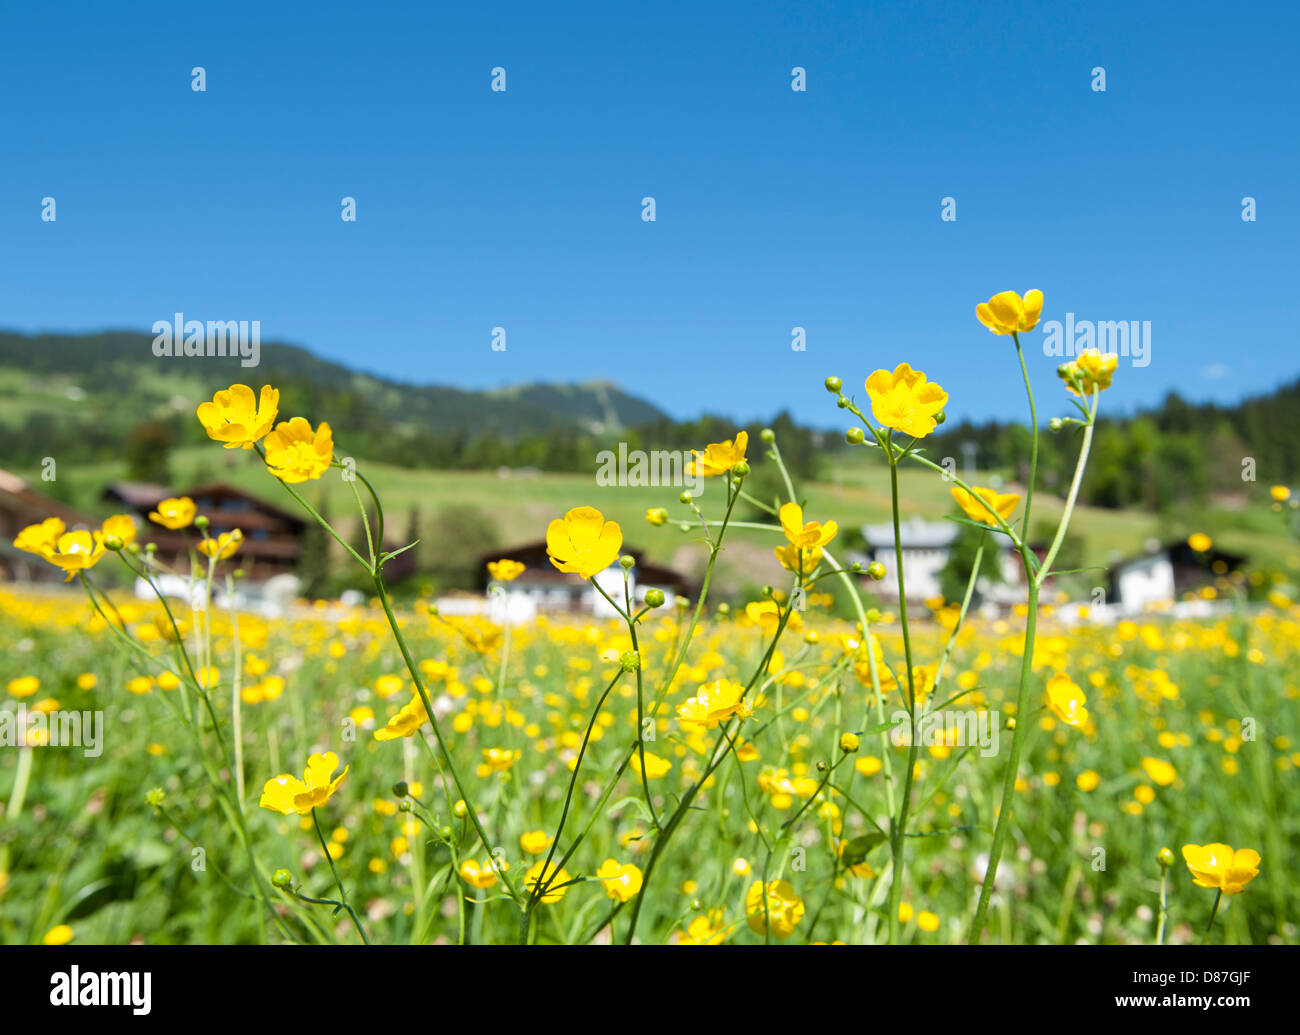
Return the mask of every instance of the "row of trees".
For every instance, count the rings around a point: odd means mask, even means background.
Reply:
[[[1159,408],[1133,417],[1108,420],[1099,424],[1080,497],[1088,504],[1111,508],[1139,507],[1154,511],[1204,503],[1211,495],[1249,492],[1253,482],[1292,484],[1300,478],[1300,381],[1270,396],[1249,400],[1233,408],[1191,405],[1172,393]],[[1027,480],[1031,442],[1029,429],[1019,424],[993,422],[977,425],[962,423],[935,437],[927,449],[932,457],[954,456],[960,464],[965,444],[974,444],[978,468],[1003,470],[1020,482]],[[1047,488],[1062,491],[1072,475],[1079,445],[1077,432],[1066,429],[1053,433],[1045,430],[1040,442],[1040,475]]]

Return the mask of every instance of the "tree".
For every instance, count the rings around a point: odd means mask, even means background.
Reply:
[[[330,547],[331,539],[320,524],[313,520],[307,524],[301,540],[297,568],[297,573],[302,585],[303,596],[316,597],[324,595],[327,591],[331,574]],[[328,521],[327,495],[322,491],[315,507],[322,518]]]
[[[170,482],[169,455],[174,442],[171,426],[159,421],[149,421],[135,425],[128,434],[124,448],[124,455],[127,465],[127,478],[132,481],[149,482],[165,485]]]
[[[408,519],[405,537],[400,546],[407,546],[421,540],[421,513],[418,505],[413,505],[408,512]],[[419,571],[422,558],[422,552],[423,542],[418,545],[411,546],[407,552],[409,556],[410,571]]]
[[[985,548],[980,566],[979,578],[990,584],[997,584],[1004,580],[999,564],[999,534],[985,531],[971,524],[960,522],[958,534],[952,545],[948,559],[939,574],[941,592],[945,599],[951,602],[960,602],[963,598],[974,568],[976,556],[982,541]]]
[[[481,556],[500,544],[499,528],[491,515],[477,507],[465,504],[452,504],[436,512],[427,528],[425,562],[443,588],[476,588],[479,577],[478,564]]]

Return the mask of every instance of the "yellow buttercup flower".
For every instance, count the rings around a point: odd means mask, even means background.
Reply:
[[[552,904],[561,900],[569,890],[568,883],[571,879],[567,871],[552,861],[548,866],[542,861],[538,861],[529,868],[525,875],[525,888],[533,894],[544,885],[549,885],[547,890],[540,900],[543,904]]]
[[[386,741],[411,736],[428,720],[428,715],[422,701],[417,695],[395,715],[389,719],[384,727],[374,732],[374,739],[382,741]]]
[[[804,915],[805,910],[804,903],[787,880],[770,881],[766,886],[766,910],[764,906],[764,884],[756,880],[750,887],[746,896],[747,921],[751,930],[760,935],[766,934],[770,926],[771,934],[780,939],[789,938]]]
[[[327,422],[322,421],[314,432],[309,422],[303,417],[297,416],[286,422],[281,422],[265,436],[266,463],[271,472],[283,482],[291,484],[318,479],[331,465],[333,458],[333,445],[331,428]]]
[[[1211,537],[1203,533],[1193,533],[1186,541],[1193,551],[1200,553],[1206,552],[1210,550],[1213,544]]]
[[[973,492],[957,487],[950,489],[952,496],[966,516],[973,520],[994,527],[999,527],[994,512],[1005,522],[1009,522],[1011,515],[1019,504],[1021,498],[1020,494],[1000,494],[992,489],[972,486]]]
[[[58,540],[66,531],[65,523],[57,517],[51,517],[37,524],[29,525],[20,531],[13,544],[18,549],[43,556],[56,550]]]
[[[206,537],[197,544],[197,549],[207,557],[214,557],[218,560],[226,559],[233,555],[242,544],[244,537],[242,530],[237,528],[229,532],[222,533],[215,537]]]
[[[506,582],[513,581],[527,568],[523,563],[510,559],[502,559],[486,564],[490,575],[495,581]]]
[[[664,508],[660,507],[647,509],[645,517],[646,521],[653,526],[662,526],[668,521],[669,517],[668,511]]]
[[[520,757],[521,753],[513,750],[493,747],[481,750],[484,760],[476,769],[477,775],[481,778],[497,773],[508,771]]]
[[[921,664],[914,665],[911,671],[911,691],[905,676],[900,683],[895,677],[892,669],[878,662],[877,676],[882,692],[886,693],[896,688],[905,701],[910,693],[914,694],[917,705],[925,702],[933,691],[938,672],[938,664],[925,665]],[[870,685],[869,658],[864,657],[857,663],[863,665],[863,671],[857,675],[864,685]],[[880,656],[878,644],[874,644],[878,659]]]
[[[619,525],[613,521],[607,522],[600,511],[587,505],[569,510],[564,518],[551,521],[547,530],[547,553],[553,564],[559,571],[578,574],[585,578],[590,578],[611,566],[618,558],[623,539]]]
[[[712,443],[707,445],[703,453],[693,450],[694,459],[690,466],[690,473],[695,476],[712,477],[727,473],[738,463],[745,460],[748,439],[747,432],[739,431],[734,440],[725,440],[720,443]]]
[[[906,363],[901,363],[892,372],[883,369],[875,371],[865,382],[865,388],[871,401],[872,414],[878,423],[893,430],[919,438],[931,433],[938,424],[934,417],[940,413],[948,402],[948,396],[941,386],[928,380],[923,372],[915,371]]]
[[[465,882],[474,888],[483,889],[489,888],[497,882],[497,874],[490,863],[482,865],[472,859],[467,859],[460,866],[460,876]]]
[[[345,779],[349,767],[345,766],[338,776],[331,781],[331,776],[339,765],[338,757],[334,752],[315,753],[309,757],[303,781],[289,774],[283,774],[266,781],[259,803],[260,807],[286,814],[295,813],[306,815],[314,808],[325,804]]]
[[[523,833],[520,838],[521,847],[527,854],[540,854],[548,848],[552,839],[544,830],[536,830]]]
[[[645,775],[648,780],[663,778],[672,768],[672,763],[668,760],[646,750],[645,755]],[[640,750],[633,753],[630,766],[641,776],[641,765]]]
[[[827,521],[824,525],[818,522],[804,522],[801,506],[792,502],[781,506],[779,513],[779,518],[784,534],[791,545],[807,549],[822,547],[834,539],[837,533],[838,527],[836,521]]]
[[[150,512],[148,516],[150,520],[172,530],[178,530],[189,526],[193,521],[196,514],[196,506],[193,500],[187,497],[169,498],[159,501],[156,510]]]
[[[815,571],[823,559],[823,554],[821,548],[802,548],[790,544],[774,547],[774,554],[781,567],[795,574],[807,575]]]
[[[677,945],[715,945],[722,944],[726,936],[726,929],[720,922],[721,916],[719,911],[710,911],[709,915],[701,915],[692,919],[685,931],[679,932]]]
[[[776,558],[783,568],[797,574],[809,574],[820,565],[823,555],[821,548],[835,537],[838,527],[835,521],[829,521],[824,524],[813,522],[804,523],[801,506],[794,503],[787,503],[780,509],[779,517],[788,545],[773,548]]]
[[[721,678],[711,683],[700,686],[696,695],[682,703],[677,710],[681,724],[689,730],[715,729],[720,723],[734,717],[746,717],[752,712],[743,699],[746,689],[744,684]]]
[[[67,944],[74,938],[74,930],[68,924],[59,924],[49,930],[43,937],[43,944],[47,945],[56,946]]]
[[[101,560],[106,550],[103,534],[99,532],[76,531],[62,534],[57,540],[53,549],[42,552],[42,556],[51,563],[63,569],[67,574],[66,581],[70,581],[77,573],[91,568]]]
[[[236,384],[214,394],[213,399],[198,406],[196,414],[211,439],[224,443],[226,449],[240,448],[249,449],[271,431],[278,412],[279,391],[271,386],[263,386],[258,397],[254,396],[252,389],[245,385]]]
[[[1281,485],[1274,485],[1269,489],[1271,498],[1276,502],[1285,502],[1290,498],[1291,494],[1289,487]]]
[[[1152,757],[1144,757],[1141,761],[1141,766],[1151,780],[1160,786],[1170,786],[1177,777],[1176,768],[1168,762]]]
[[[1234,850],[1231,846],[1221,843],[1214,843],[1203,846],[1188,843],[1182,847],[1182,856],[1198,887],[1218,889],[1225,895],[1239,894],[1258,873],[1261,858],[1258,852],[1250,849]]]
[[[1109,352],[1103,353],[1094,348],[1081,351],[1076,359],[1064,365],[1062,369],[1068,391],[1077,396],[1088,396],[1109,388],[1118,366],[1118,354]],[[1078,380],[1081,391],[1071,382]]]
[[[1049,679],[1046,690],[1047,704],[1052,713],[1062,722],[1072,727],[1078,728],[1086,725],[1089,719],[1089,713],[1086,707],[1086,698],[1082,689],[1065,674],[1058,672]]]
[[[7,687],[8,693],[12,696],[18,698],[25,698],[34,695],[40,687],[40,681],[38,677],[32,676],[23,676],[9,680]]]
[[[1044,299],[1041,290],[1027,291],[1023,298],[1015,291],[1005,291],[992,296],[987,302],[978,304],[976,308],[977,319],[993,333],[1000,335],[1007,335],[1032,331],[1040,319]]]
[[[596,878],[602,881],[607,895],[611,898],[621,903],[627,902],[641,890],[643,879],[642,871],[633,864],[621,864],[611,858],[605,860],[596,873]]]
[[[135,541],[137,534],[136,526],[132,516],[125,514],[118,514],[105,519],[101,526],[101,536],[106,540],[115,535],[124,546],[129,545]]]

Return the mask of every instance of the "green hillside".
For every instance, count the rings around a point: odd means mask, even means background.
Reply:
[[[291,345],[263,344],[259,367],[243,368],[238,357],[160,358],[152,354],[152,335],[124,332],[83,335],[27,335],[0,331],[0,453],[8,467],[37,463],[48,454],[66,461],[113,458],[133,430],[146,422],[159,423],[177,445],[202,442],[203,432],[192,419],[195,405],[217,387],[236,382],[277,385],[281,392],[281,409],[348,429],[355,447],[412,465],[453,459],[483,440],[571,442],[667,418],[657,407],[600,380],[580,385],[522,385],[494,391],[470,391],[444,386],[407,384],[352,370]]]

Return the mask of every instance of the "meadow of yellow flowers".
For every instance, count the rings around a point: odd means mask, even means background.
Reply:
[[[1091,351],[1058,370],[1073,414],[1047,432],[1077,438],[1078,462],[1055,537],[1041,559],[1026,543],[1036,478],[1017,494],[964,483],[924,454],[924,440],[943,420],[949,391],[905,362],[866,375],[861,402],[832,376],[825,388],[853,421],[846,440],[886,459],[899,526],[898,469],[916,464],[947,480],[967,523],[1009,540],[1028,572],[1025,603],[1009,618],[981,621],[968,612],[972,594],[909,614],[902,562],[860,568],[837,559],[835,515],[806,513],[770,431],[757,446],[784,478],[786,502],[773,508],[745,491],[753,448],[744,432],[695,453],[694,474],[718,480],[726,496],[712,511],[684,492],[677,520],[693,525],[708,563],[699,598],[668,603],[652,589],[641,606],[594,577],[622,564],[623,530],[583,499],[545,528],[554,567],[592,581],[617,617],[501,624],[394,606],[384,579],[383,507],[361,469],[349,480],[366,528],[365,550],[347,542],[294,488],[339,468],[331,425],[280,415],[277,389],[230,385],[196,410],[211,439],[246,452],[368,573],[374,592],[366,607],[322,601],[275,620],[219,608],[213,590],[234,582],[242,533],[213,535],[191,499],[163,500],[149,520],[193,535],[194,602],[120,600],[96,583],[96,566],[118,563],[156,589],[163,571],[144,528],[120,514],[95,531],[67,531],[56,517],[23,530],[14,542],[80,581],[85,596],[0,592],[0,622],[16,674],[6,685],[12,747],[0,757],[5,832],[0,844],[0,936],[6,941],[540,943],[1295,942],[1295,883],[1288,864],[1300,833],[1292,810],[1300,753],[1296,713],[1300,609],[1284,597],[1197,622],[1157,616],[1105,625],[1044,587],[1067,535],[1115,357]],[[709,584],[739,501],[762,510],[787,584],[730,606],[710,598]],[[1038,324],[1043,294],[998,293],[975,311],[1023,375],[1037,448],[1039,425],[1018,336]],[[66,712],[104,714],[103,754],[46,749]],[[856,601],[856,622],[818,614],[816,587],[835,579]],[[863,585],[897,579],[897,614],[863,606]],[[523,566],[507,559],[489,565],[495,582],[517,579]]]

